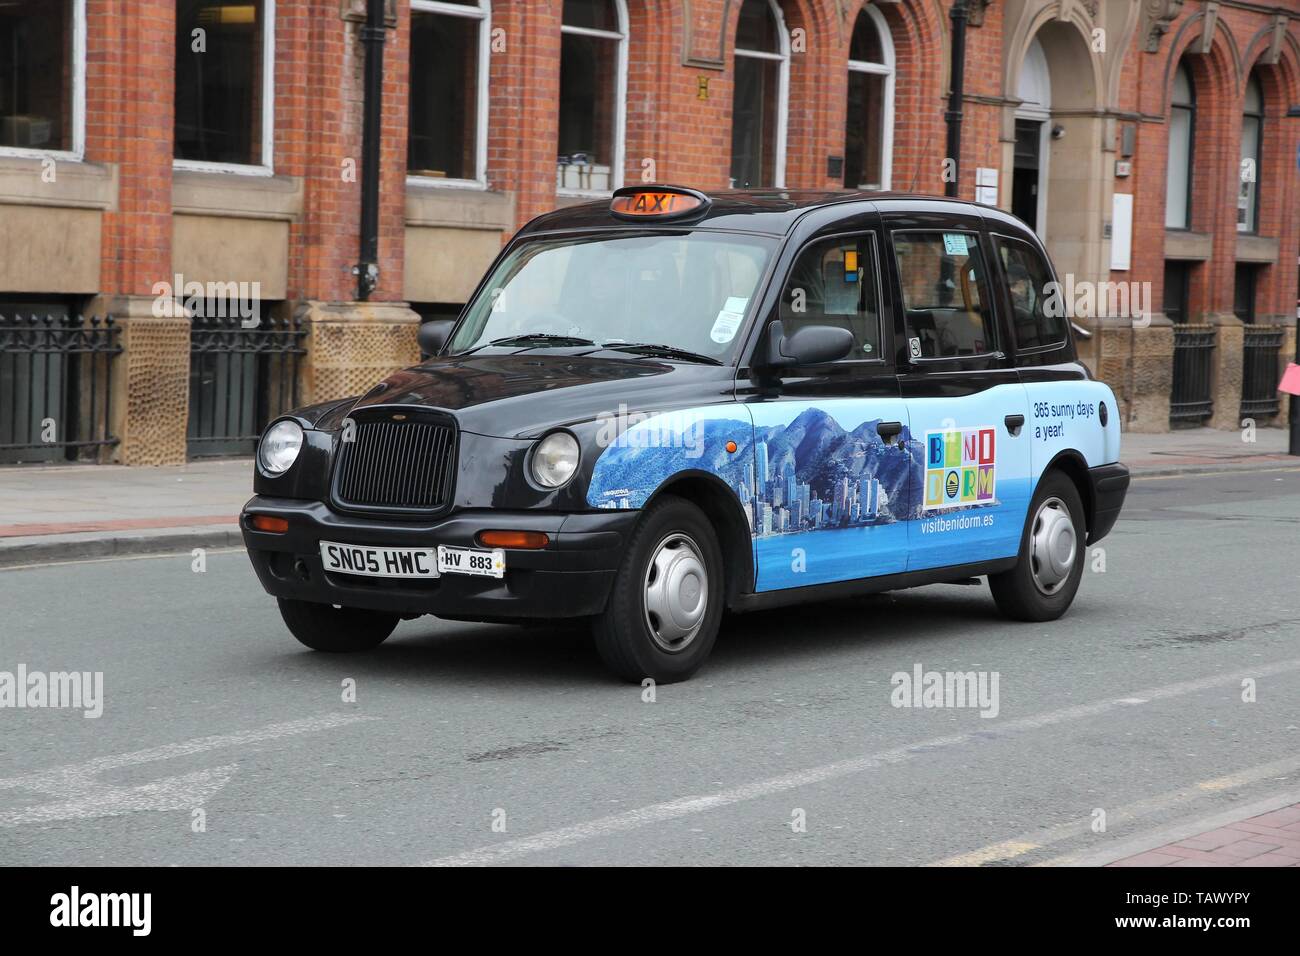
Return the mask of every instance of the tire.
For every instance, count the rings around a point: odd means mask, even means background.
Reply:
[[[1086,531],[1082,502],[1075,484],[1061,471],[1049,471],[1040,481],[1033,497],[1022,538],[1018,562],[1011,570],[988,576],[990,591],[1001,613],[1015,620],[1038,622],[1054,620],[1062,616],[1070,606],[1079,587],[1085,563]]]
[[[383,642],[392,632],[400,619],[398,615],[368,609],[337,607],[327,604],[280,598],[278,602],[283,620],[295,638],[304,645],[314,650],[333,653],[350,653],[371,650]]]
[[[724,592],[721,551],[712,524],[698,506],[675,496],[663,496],[646,510],[631,536],[604,612],[592,621],[592,632],[598,653],[607,667],[622,679],[638,683],[647,678],[663,684],[686,680],[705,662],[715,643],[723,610]]]

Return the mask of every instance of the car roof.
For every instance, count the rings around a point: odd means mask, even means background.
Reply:
[[[764,190],[723,190],[702,193],[710,200],[703,214],[657,222],[649,218],[632,223],[611,213],[609,199],[601,199],[567,206],[537,217],[520,230],[520,235],[545,232],[609,228],[659,228],[670,229],[695,228],[734,229],[780,236],[786,235],[800,218],[810,210],[850,203],[873,202],[884,212],[910,210],[949,211],[957,215],[980,215],[1024,232],[1028,230],[1019,220],[1001,210],[958,199],[905,192],[840,190],[830,191],[768,189]],[[646,185],[648,192],[661,187]]]

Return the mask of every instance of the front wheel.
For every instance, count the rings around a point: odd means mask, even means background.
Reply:
[[[398,615],[368,609],[341,607],[325,604],[282,598],[278,602],[283,620],[298,641],[313,650],[336,653],[346,653],[370,650],[382,643],[393,631],[400,619]]]
[[[1071,605],[1080,584],[1083,571],[1086,533],[1082,503],[1074,483],[1062,473],[1054,471],[1042,477],[1032,501],[1017,564],[1008,571],[989,576],[989,586],[999,610],[1005,615],[1017,620],[1041,622],[1059,618]]]
[[[723,586],[721,551],[711,523],[697,506],[681,498],[666,496],[648,508],[632,535],[604,612],[593,620],[593,633],[597,649],[604,663],[621,678],[638,683],[648,677],[659,684],[686,680],[701,666],[713,648],[722,614]]]

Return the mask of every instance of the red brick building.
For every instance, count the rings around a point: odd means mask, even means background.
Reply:
[[[0,458],[52,458],[98,453],[134,464],[182,460],[186,455],[247,451],[263,420],[284,405],[359,391],[389,369],[414,359],[417,317],[454,313],[509,232],[536,214],[638,181],[671,181],[700,187],[883,188],[938,193],[955,174],[959,195],[1015,210],[1042,234],[1062,276],[1077,284],[1138,283],[1151,315],[1079,313],[1084,355],[1121,396],[1129,429],[1162,430],[1181,423],[1280,422],[1275,370],[1294,350],[1300,218],[1300,0],[968,0],[961,157],[945,157],[952,0],[389,0],[385,35],[377,286],[364,302],[358,290],[365,0],[20,0],[0,6],[0,315],[0,396],[22,395],[0,419]],[[42,341],[82,357],[38,372],[33,333],[12,316],[53,315]],[[94,332],[60,316],[112,313],[115,332]],[[254,303],[252,327],[235,305]]]

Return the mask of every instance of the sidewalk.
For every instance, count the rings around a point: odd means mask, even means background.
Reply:
[[[1275,467],[1300,466],[1300,457],[1287,455],[1288,430],[1284,428],[1260,428],[1255,431],[1255,442],[1244,442],[1240,430],[1225,431],[1206,428],[1196,428],[1161,434],[1123,434],[1121,444],[1121,459],[1132,471],[1134,476],[1243,470]]]
[[[242,546],[237,519],[243,505],[252,495],[252,459],[205,460],[178,467],[154,468],[84,465],[52,466],[14,466],[0,468],[0,567],[131,554],[163,553]]]
[[[252,493],[252,460],[247,458],[199,461],[181,467],[153,468],[81,465],[0,467],[0,567],[131,554],[183,552],[196,548],[240,547],[237,515]],[[1300,458],[1286,455],[1287,433],[1284,429],[1259,429],[1255,443],[1243,443],[1240,432],[1197,429],[1158,435],[1124,435],[1122,458],[1136,476],[1295,467],[1300,468]]]
[[[1246,867],[1259,866],[1282,867],[1300,867],[1300,802],[1208,830],[1116,860],[1106,865],[1116,867]]]

